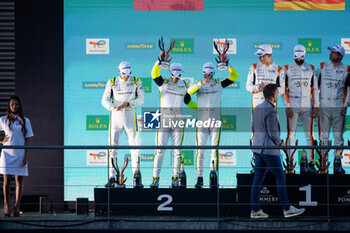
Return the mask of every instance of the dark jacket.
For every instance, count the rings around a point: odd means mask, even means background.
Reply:
[[[274,105],[267,101],[265,101],[253,109],[253,113],[252,126],[252,131],[254,135],[253,141],[252,145],[261,146],[268,146],[279,145],[281,144],[280,133],[280,129],[277,116]],[[280,156],[280,149],[254,149],[253,152],[266,155],[275,155]]]

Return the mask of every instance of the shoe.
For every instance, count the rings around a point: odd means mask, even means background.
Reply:
[[[308,173],[311,174],[316,174],[316,169],[315,168],[314,161],[310,161],[312,162],[309,162],[308,167]]]
[[[159,184],[159,177],[153,177],[153,181],[151,185],[150,184],[150,188],[158,188]]]
[[[173,176],[172,179],[172,188],[178,188],[178,180],[177,176]]]
[[[110,187],[114,187],[116,183],[116,181],[114,177],[111,177],[108,181],[106,185],[105,186],[106,188]]]
[[[290,206],[289,210],[283,210],[284,217],[287,218],[297,216],[301,214],[305,211],[305,208],[301,208],[299,209],[293,206]]]
[[[262,219],[270,217],[267,215],[269,214],[264,213],[262,209],[258,210],[260,211],[253,211],[253,210],[251,211],[250,218],[255,219]]]
[[[203,184],[203,177],[198,177],[197,182],[195,185],[195,188],[202,188]]]

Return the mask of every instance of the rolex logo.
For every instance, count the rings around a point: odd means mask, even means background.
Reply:
[[[310,48],[312,45],[312,41],[308,41],[307,43]]]
[[[99,124],[101,120],[100,118],[95,118],[95,122]]]
[[[181,41],[180,44],[181,47],[184,47],[185,46],[185,42],[183,41]]]

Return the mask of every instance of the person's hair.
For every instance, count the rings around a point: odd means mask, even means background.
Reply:
[[[277,90],[278,87],[277,84],[268,84],[263,90],[263,94],[265,99],[269,99],[272,98]]]
[[[23,123],[21,131],[22,131],[24,138],[27,134],[26,123],[23,113],[22,105],[20,100],[18,96],[11,96],[8,102],[7,113],[7,119],[9,123],[8,123],[10,130],[11,128],[11,124],[16,120],[11,117],[11,114],[15,114],[11,111],[10,106],[10,101],[12,100],[16,100],[19,104],[18,116],[22,119]]]

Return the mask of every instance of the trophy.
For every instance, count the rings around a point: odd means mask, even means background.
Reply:
[[[225,45],[224,45],[222,53],[218,47],[216,42],[215,41],[213,42],[215,50],[217,51],[219,55],[218,56],[219,59],[215,58],[216,62],[218,63],[217,68],[218,70],[222,71],[227,69],[229,59],[227,59],[227,55],[226,54],[229,49],[229,44],[226,39],[225,41]]]
[[[172,49],[173,49],[175,44],[175,40],[171,42],[170,42],[169,46],[167,50],[167,52],[165,52],[164,41],[162,36],[161,38],[158,42],[160,50],[163,51],[163,52],[160,58],[158,58],[159,62],[159,67],[162,69],[167,69],[169,68],[169,64],[172,59],[173,58],[169,58],[169,54]]]
[[[293,157],[296,151],[296,149],[295,148],[291,154],[290,155],[290,150],[283,149],[283,150],[286,155],[286,161],[282,163],[285,169],[285,174],[295,174],[295,170],[294,169],[296,165],[296,162],[294,162],[294,158]],[[298,140],[296,140],[295,144],[297,147],[298,143]]]
[[[320,157],[318,161],[316,161],[316,164],[319,170],[318,173],[321,174],[328,174],[328,168],[330,164],[330,162],[328,160],[328,154],[330,150],[331,149],[326,149],[325,151],[322,149],[318,150],[317,148],[316,150]],[[315,139],[314,141],[314,145],[317,145],[317,141]],[[328,141],[328,146],[332,145],[331,144],[331,141]],[[323,144],[321,140],[320,143],[321,146]]]
[[[116,171],[116,182],[115,187],[118,188],[125,188],[125,183],[127,179],[127,178],[124,177],[124,172],[128,164],[128,159],[129,161],[128,157],[125,162],[125,157],[123,160],[123,167],[121,171],[122,172],[120,172],[117,164],[114,164],[114,160],[112,158],[112,165],[113,167]]]

